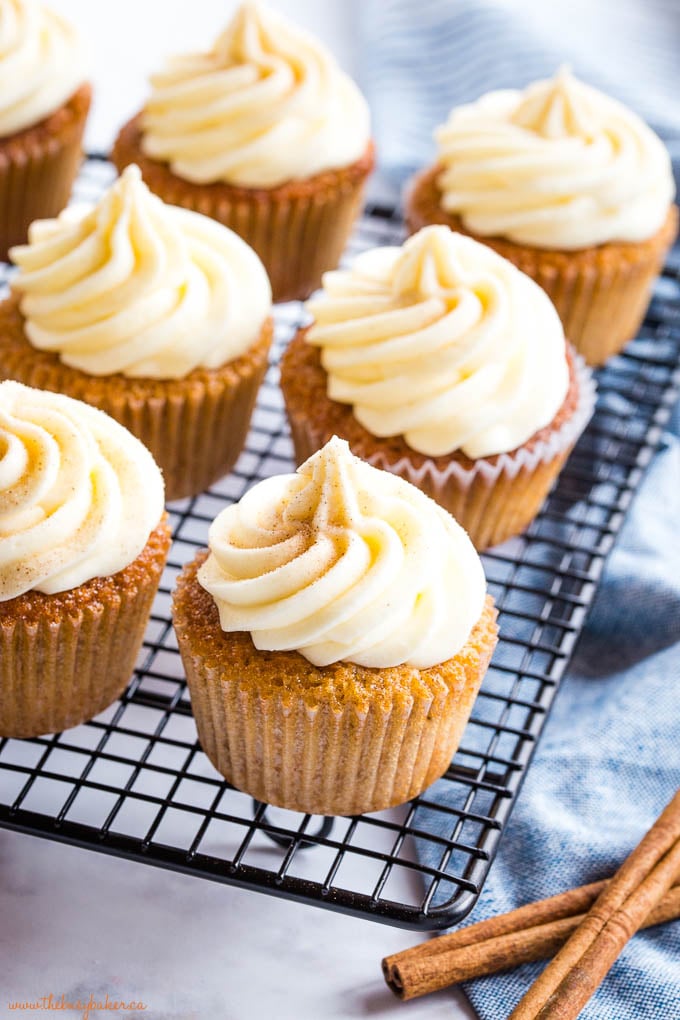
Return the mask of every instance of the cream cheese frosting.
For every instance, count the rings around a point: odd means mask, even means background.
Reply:
[[[443,209],[461,217],[466,228],[480,236],[500,236],[520,244],[549,249],[578,249],[613,241],[640,242],[653,236],[663,225],[675,193],[670,157],[661,140],[638,116],[613,99],[574,78],[566,68],[550,80],[536,82],[523,91],[509,90],[490,92],[476,102],[452,110],[448,122],[435,132],[442,171],[437,180]]]
[[[433,457],[460,450],[472,459],[512,451],[553,420],[563,402],[570,384],[563,330],[555,308],[538,285],[488,247],[443,226],[429,226],[412,236],[402,247],[377,248],[361,254],[349,268],[324,274],[322,293],[306,305],[314,320],[305,339],[321,349],[321,362],[328,376],[327,393],[332,400],[352,405],[355,418],[376,437],[403,435],[410,448]]]
[[[460,652],[482,612],[485,596],[485,580],[481,563],[466,533],[445,510],[405,480],[372,467],[352,455],[346,442],[335,437],[292,474],[275,476],[257,484],[239,502],[220,512],[209,531],[210,555],[199,571],[199,581],[215,600],[223,631],[249,631],[256,648],[263,650],[297,650],[315,666],[325,666],[341,661],[379,669],[403,664],[422,669],[439,664]]]
[[[63,363],[95,376],[121,373],[126,376],[170,379],[183,377],[196,368],[216,368],[243,354],[257,339],[271,306],[271,287],[259,258],[240,237],[216,221],[191,211],[167,205],[147,189],[136,166],[129,166],[93,209],[66,209],[57,219],[33,222],[29,230],[29,244],[11,249],[10,256],[20,269],[12,284],[20,293],[27,339],[38,349],[57,352]]]
[[[218,181],[249,188],[271,188],[291,180],[304,179],[326,170],[349,166],[364,154],[370,139],[369,109],[359,90],[321,43],[261,4],[244,3],[209,52],[173,57],[163,71],[151,77],[152,91],[142,115],[142,150],[151,158],[169,163],[174,174],[199,185]]]
[[[98,409],[63,395],[30,388],[12,381],[0,382],[0,601],[6,601],[31,590],[52,594],[74,588],[96,577],[112,575],[128,566],[142,551],[163,513],[164,488],[161,473],[147,449],[122,426]]]
[[[77,31],[57,14],[33,0],[0,0],[0,137],[6,137],[34,125],[61,107],[86,80],[88,64],[86,51]]]

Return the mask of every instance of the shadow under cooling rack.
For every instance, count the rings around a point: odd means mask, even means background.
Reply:
[[[642,473],[657,446],[679,390],[680,287],[677,261],[671,261],[661,280],[640,337],[598,373],[599,407],[542,511],[525,534],[483,556],[490,590],[499,608],[500,642],[460,747],[446,775],[419,798],[399,809],[353,818],[318,819],[265,807],[227,785],[200,750],[169,615],[170,595],[178,570],[206,541],[209,524],[226,503],[237,499],[260,478],[292,469],[291,447],[278,386],[278,357],[304,316],[300,304],[280,305],[276,311],[277,332],[272,364],[260,394],[246,447],[233,473],[199,497],[169,505],[174,543],[135,674],[122,698],[90,723],[40,740],[0,740],[0,826],[232,884],[240,885],[403,926],[424,929],[449,927],[463,918],[477,898],[593,595],[601,570]],[[379,244],[400,243],[402,224],[390,209],[369,208],[358,226],[348,254]],[[77,199],[95,200],[114,175],[105,161],[88,160],[78,183]]]

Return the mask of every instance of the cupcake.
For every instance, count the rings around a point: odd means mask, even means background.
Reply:
[[[403,479],[375,469],[352,456],[346,443],[335,437],[294,474],[273,477],[256,485],[240,501],[221,512],[209,530],[210,553],[201,552],[180,575],[173,600],[173,617],[202,748],[231,784],[261,801],[306,813],[353,814],[383,809],[415,797],[445,772],[457,747],[496,642],[495,608],[486,593],[482,566],[466,534],[446,512]]]
[[[12,280],[13,294],[0,305],[0,373],[7,378],[81,399],[102,409],[123,424],[147,446],[164,473],[168,500],[197,494],[231,469],[242,449],[259,385],[265,372],[272,334],[271,293],[265,272],[255,253],[232,231],[197,213],[167,205],[149,192],[136,167],[129,167],[93,209],[67,209],[57,219],[36,222],[30,228],[28,245],[13,248],[10,255],[20,270]]]
[[[87,64],[84,48],[75,30],[57,14],[31,0],[0,0],[0,200],[0,258],[6,259],[9,246],[25,241],[29,224],[36,218],[54,216],[66,205],[81,159],[81,140],[90,104],[91,90],[86,80]]]
[[[384,247],[365,252],[347,269],[325,274],[321,295],[306,305],[314,322],[296,334],[282,361],[281,382],[298,463],[305,460],[335,433],[348,441],[354,454],[415,484],[449,511],[465,527],[478,550],[494,545],[522,531],[535,515],[593,410],[594,390],[588,371],[567,345],[559,318],[547,295],[530,279],[488,247],[441,225],[422,229],[401,247]]]
[[[507,90],[489,93],[476,102],[453,110],[447,123],[435,132],[439,151],[436,165],[415,177],[407,201],[407,221],[412,231],[437,222],[485,242],[540,284],[555,303],[567,336],[590,364],[600,364],[623,347],[637,332],[648,304],[652,284],[677,233],[677,208],[672,204],[675,191],[670,158],[660,139],[632,111],[561,70],[554,79],[535,83],[523,91]]]
[[[163,513],[163,478],[147,449],[125,429],[102,412],[71,398],[5,381],[0,386],[0,737],[32,737],[72,727],[98,714],[122,693],[132,673],[170,544],[170,533]]]
[[[323,271],[336,266],[361,206],[363,185],[374,164],[367,104],[350,78],[340,70],[330,53],[316,40],[260,4],[244,3],[209,52],[174,57],[151,81],[151,94],[141,113],[122,128],[110,157],[119,169],[137,162],[149,187],[165,201],[211,216],[243,237],[262,259],[271,281],[276,302],[305,297],[319,285]]]

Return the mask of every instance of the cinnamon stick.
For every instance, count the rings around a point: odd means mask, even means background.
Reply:
[[[406,1001],[461,982],[512,968],[521,964],[547,958],[557,952],[581,922],[598,896],[608,884],[609,880],[602,881],[576,888],[467,927],[387,957],[381,962],[386,983],[399,998]],[[680,917],[680,884],[671,889],[644,921],[644,928]]]
[[[626,860],[609,884],[599,896],[577,929],[528,991],[510,1015],[509,1020],[574,1020],[602,981],[629,939],[680,876],[680,792],[678,792],[654,825]]]

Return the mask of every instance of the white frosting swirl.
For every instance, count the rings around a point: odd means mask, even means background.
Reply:
[[[10,600],[32,589],[51,595],[80,585],[96,577],[112,575],[125,568],[141,553],[163,512],[164,489],[161,473],[147,449],[123,427],[100,410],[66,396],[30,388],[12,381],[0,382],[0,601]]]
[[[175,57],[168,62],[165,70],[151,77],[152,92],[142,114],[142,149],[149,157],[169,163],[174,173],[189,181],[202,184],[219,181],[251,188],[271,188],[291,180],[307,178],[326,170],[351,165],[365,153],[370,137],[368,106],[353,81],[339,68],[331,54],[318,41],[260,4],[244,3],[210,52]]]
[[[323,277],[323,293],[306,305],[314,321],[305,338],[322,349],[322,363],[328,375],[327,393],[332,400],[353,405],[354,417],[376,437],[403,435],[410,448],[432,457],[461,450],[472,459],[514,450],[554,419],[565,398],[569,382],[564,335],[558,315],[546,294],[530,279],[488,247],[443,226],[428,226],[413,236],[401,247],[378,248],[360,255],[349,269],[330,272]]]
[[[0,137],[6,137],[34,125],[55,111],[69,99],[85,80],[87,72],[87,61],[84,48],[76,30],[58,15],[33,0],[0,0]]]
[[[65,364],[96,376],[120,373],[128,377],[181,378],[197,367],[216,368],[244,353],[257,338],[271,307],[271,287],[260,260],[244,241],[226,227],[203,215],[165,204],[147,189],[136,166],[129,166],[94,208],[84,211],[65,210],[57,219],[33,222],[29,230],[29,244],[11,249],[10,256],[20,269],[12,285],[22,293],[21,306],[27,338],[37,349],[57,352]]]
[[[444,210],[461,216],[466,228],[481,236],[501,236],[521,244],[550,249],[579,249],[612,241],[639,242],[651,237],[663,225],[675,193],[670,157],[660,139],[630,109],[575,79],[563,69],[552,80],[537,82],[522,92],[506,90],[489,93],[476,102],[453,110],[447,123],[434,133],[440,150],[438,160],[444,168],[437,181]]]
[[[373,468],[350,453],[347,443],[335,437],[293,474],[272,477],[256,485],[237,503],[220,512],[209,532],[210,556],[199,571],[199,581],[214,598],[224,631],[250,631],[255,647],[265,650],[296,650],[318,667],[345,661],[368,667],[384,668],[403,664],[422,669],[444,662],[460,651],[484,609],[485,581],[481,563],[466,533],[444,509],[402,478]]]

